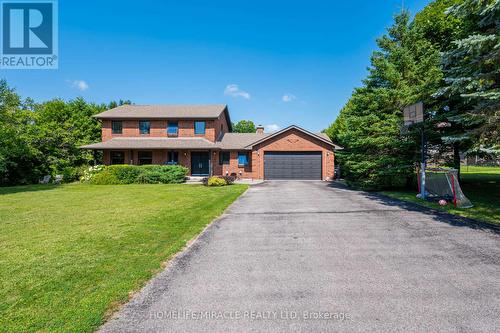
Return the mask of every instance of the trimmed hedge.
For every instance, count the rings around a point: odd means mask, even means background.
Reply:
[[[101,167],[95,172],[95,168],[82,179],[82,181],[98,185],[125,184],[131,184],[135,183],[146,184],[167,184],[180,183],[184,182],[188,171],[188,169],[182,166],[172,165],[148,165],[144,166],[126,165],[113,165]]]
[[[109,185],[122,184],[121,182],[116,175],[111,172],[109,171],[111,170],[104,169],[104,170],[94,175],[90,181],[91,184],[100,185]]]
[[[137,179],[141,173],[140,167],[131,165],[112,165],[105,168],[119,180],[121,184],[131,184],[137,182]]]

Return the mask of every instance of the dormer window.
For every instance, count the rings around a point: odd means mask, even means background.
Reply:
[[[150,121],[139,121],[139,130],[141,135],[149,135],[150,133],[150,128],[151,126]]]
[[[112,134],[122,134],[123,124],[122,126],[122,121],[112,121],[111,124],[112,130]]]
[[[167,135],[170,136],[178,136],[178,122],[173,122],[169,121],[167,127]]]
[[[195,121],[194,124],[194,130],[196,135],[204,135],[205,133],[206,126],[206,122],[204,121]]]

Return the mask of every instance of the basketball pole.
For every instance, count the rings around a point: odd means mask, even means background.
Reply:
[[[426,147],[425,126],[425,119],[422,123],[421,132],[421,178],[420,176],[421,182],[420,186],[421,194],[421,199],[425,200],[426,196],[425,189],[425,184],[426,156]]]

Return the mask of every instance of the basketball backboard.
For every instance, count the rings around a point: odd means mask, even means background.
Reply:
[[[404,108],[403,112],[404,118],[404,125],[406,126],[410,126],[414,124],[423,122],[424,121],[423,108],[423,104],[424,103],[421,102],[414,104],[408,106]]]

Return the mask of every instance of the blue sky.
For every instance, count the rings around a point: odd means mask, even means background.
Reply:
[[[393,15],[401,10],[401,0],[317,1],[129,1],[81,1],[59,0],[59,70],[3,70],[0,75],[24,97],[31,97],[38,101],[43,101],[56,97],[70,99],[81,96],[87,100],[98,103],[127,98],[138,104],[228,104],[233,120],[249,119],[273,129],[295,124],[316,132],[324,129],[333,121],[353,90],[365,76],[371,52],[376,48],[375,40],[392,22]],[[429,0],[405,0],[404,5],[413,14],[423,8]]]

